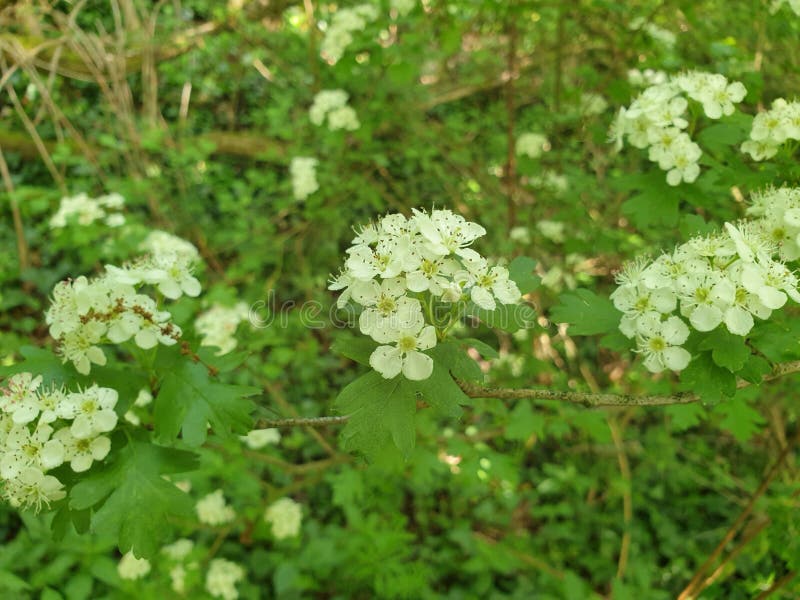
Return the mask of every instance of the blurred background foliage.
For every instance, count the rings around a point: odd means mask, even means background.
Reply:
[[[210,303],[263,302],[280,318],[267,328],[241,326],[239,349],[248,352],[243,367],[227,375],[234,382],[262,386],[259,417],[327,414],[332,398],[356,374],[356,366],[329,351],[340,330],[327,325],[335,300],[325,287],[352,235],[351,227],[385,212],[432,206],[448,207],[488,228],[479,250],[494,257],[534,256],[545,284],[530,297],[540,313],[537,328],[511,336],[482,329],[474,336],[500,346],[500,358],[482,364],[492,385],[652,393],[669,392],[670,378],[652,378],[614,340],[578,339],[546,318],[559,293],[579,285],[606,295],[623,260],[670,246],[702,226],[743,215],[742,197],[766,184],[798,183],[797,169],[778,172],[768,166],[730,163],[720,177],[702,177],[665,207],[642,152],[615,153],[606,136],[616,111],[639,92],[628,71],[697,69],[717,72],[747,85],[746,111],[800,93],[800,18],[785,7],[772,14],[770,2],[702,0],[554,0],[421,0],[405,15],[387,1],[372,0],[380,16],[359,32],[335,65],[319,56],[321,40],[338,10],[356,3],[282,0],[89,0],[84,2],[0,0],[0,146],[7,168],[0,212],[0,359],[11,364],[24,344],[50,345],[42,315],[54,283],[125,259],[148,228],[166,229],[195,243],[205,260],[203,297],[184,301],[175,318],[186,322]],[[391,459],[368,466],[336,450],[336,429],[286,431],[281,445],[258,454],[211,446],[192,482],[196,490],[223,488],[241,513],[259,502],[260,480],[290,492],[305,507],[302,538],[277,543],[249,530],[222,533],[209,527],[199,534],[214,551],[246,566],[248,583],[239,587],[246,598],[674,598],[709,557],[716,559],[702,579],[702,598],[797,598],[800,545],[796,462],[790,449],[799,431],[796,388],[787,380],[739,395],[722,405],[592,411],[554,403],[475,401],[460,422],[443,423],[419,410],[417,450],[406,464]],[[164,575],[132,583],[119,580],[110,542],[71,536],[52,543],[44,519],[1,509],[0,588],[3,598],[166,598],[172,593]],[[82,192],[93,196],[116,191],[126,198],[127,226],[111,229],[99,224],[53,231],[47,224],[62,197]],[[310,124],[307,111],[318,90],[344,88],[362,124],[356,132],[332,131]],[[319,191],[300,201],[293,196],[288,167],[293,156],[318,157]],[[542,132],[550,142],[537,160],[515,155],[514,142],[524,132]],[[308,328],[298,306],[307,300],[321,303],[320,328]],[[791,313],[779,330],[796,345]],[[738,535],[711,555],[728,531]],[[764,480],[770,485],[750,504]],[[784,452],[779,469],[767,472]]]

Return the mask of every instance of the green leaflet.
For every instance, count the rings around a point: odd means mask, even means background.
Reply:
[[[550,319],[557,323],[566,323],[570,325],[569,331],[570,335],[591,335],[614,332],[618,327],[621,315],[609,299],[600,296],[589,290],[583,289],[577,289],[561,296],[559,305],[555,306],[550,313]]]
[[[189,452],[157,446],[148,442],[145,433],[138,431],[125,444],[121,435],[115,436],[112,446],[115,450],[112,458],[100,468],[95,468],[71,489],[69,500],[70,508],[79,511],[92,508],[91,528],[96,534],[114,536],[122,553],[131,550],[138,556],[153,557],[163,543],[171,538],[170,517],[184,517],[192,512],[193,504],[191,497],[181,491],[172,483],[162,478],[162,474],[187,472],[197,468],[196,456]]]
[[[375,458],[391,440],[407,459],[415,445],[416,431],[414,421],[417,401],[422,400],[439,414],[450,417],[461,416],[460,404],[466,404],[469,400],[452,378],[447,368],[435,358],[433,372],[430,378],[422,381],[410,381],[400,375],[392,379],[385,379],[377,372],[371,371],[363,375],[344,388],[333,403],[337,411],[351,416],[342,432],[345,449],[362,453],[369,459]],[[446,343],[434,349],[447,348]]]
[[[184,441],[191,446],[200,446],[206,441],[208,423],[216,434],[224,438],[246,433],[253,427],[251,414],[255,405],[244,397],[258,393],[258,388],[217,383],[211,380],[205,367],[185,360],[165,374],[155,400],[154,411],[156,440],[167,444],[181,433]]]

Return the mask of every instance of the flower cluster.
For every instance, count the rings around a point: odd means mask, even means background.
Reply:
[[[191,539],[181,538],[169,545],[162,547],[161,552],[165,557],[169,572],[172,590],[178,594],[185,594],[187,587],[187,575],[191,574],[196,576],[199,566],[198,561],[188,561],[186,560],[194,550],[194,543]]]
[[[629,338],[635,338],[639,351],[644,357],[644,364],[652,372],[684,369],[691,360],[690,353],[681,346],[689,336],[690,330],[684,319],[698,332],[710,332],[722,324],[734,335],[747,336],[755,324],[754,318],[768,319],[773,311],[781,308],[789,298],[800,303],[797,276],[779,259],[781,248],[769,229],[775,218],[762,211],[763,219],[726,223],[724,231],[706,236],[698,236],[651,262],[637,260],[627,265],[617,276],[618,288],[610,296],[617,309],[624,313],[620,325],[621,332]],[[762,197],[754,214],[761,212],[766,204]],[[798,190],[793,190],[796,203]],[[791,242],[796,244],[796,234]]]
[[[235,513],[232,507],[227,505],[221,489],[218,489],[200,499],[196,504],[196,510],[199,521],[203,523],[215,526],[230,522],[235,519]]]
[[[136,580],[141,578],[148,574],[151,570],[151,564],[147,559],[135,557],[131,552],[126,552],[122,557],[117,566],[117,571],[121,579],[128,580]]]
[[[784,99],[780,98],[774,101],[770,110],[760,113],[754,118],[751,128],[749,139],[741,145],[741,151],[750,154],[754,161],[760,161],[768,159],[776,155],[780,146],[788,140],[800,140],[800,101],[788,102]]]
[[[303,200],[318,190],[319,186],[316,177],[316,167],[318,163],[318,159],[311,157],[294,157],[290,164],[290,172],[294,197],[298,200]]]
[[[353,39],[353,32],[363,30],[368,23],[377,19],[379,14],[377,8],[370,4],[362,4],[351,7],[343,8],[336,11],[326,31],[320,47],[322,56],[332,64],[338,62]]]
[[[401,214],[390,214],[364,227],[354,239],[347,253],[344,269],[330,281],[329,289],[342,291],[337,303],[340,308],[352,300],[363,308],[359,318],[360,331],[380,344],[370,356],[370,365],[388,380],[401,373],[410,380],[425,380],[432,374],[433,360],[424,352],[437,344],[437,329],[444,333],[459,320],[467,298],[482,309],[494,310],[498,303],[515,304],[522,296],[505,267],[494,266],[468,246],[486,233],[483,227],[447,210],[433,210],[429,213],[415,209],[410,219]],[[440,323],[433,311],[436,304],[447,310],[447,322]],[[423,315],[423,298],[426,311]]]
[[[170,257],[177,257],[177,259],[192,265],[196,264],[200,262],[200,254],[196,247],[191,243],[181,238],[161,230],[151,230],[139,246],[140,251],[153,256]]]
[[[220,349],[216,355],[224,355],[233,350],[237,344],[235,333],[240,323],[248,318],[249,310],[245,303],[241,302],[232,307],[216,304],[206,311],[199,315],[195,321],[195,329],[202,337],[201,346],[214,346]]]
[[[348,95],[344,90],[337,89],[335,90],[324,90],[316,94],[312,105],[309,111],[309,118],[313,124],[320,126],[327,121],[328,128],[333,131],[343,129],[349,131],[357,130],[360,126],[355,110],[347,105]]]
[[[277,539],[283,539],[298,536],[302,520],[302,510],[301,505],[290,498],[285,497],[271,504],[265,511],[264,516],[264,520],[271,525],[273,536]]]
[[[26,373],[12,375],[0,391],[0,477],[3,481],[3,497],[13,506],[32,507],[37,511],[44,505],[65,498],[63,483],[47,472],[68,462],[73,472],[84,472],[91,468],[93,462],[105,459],[110,449],[110,439],[104,434],[113,430],[117,423],[117,415],[114,409],[119,396],[115,390],[94,385],[78,392],[69,392],[56,385],[42,386],[42,377]]]
[[[271,444],[278,444],[281,439],[281,435],[278,429],[274,428],[268,428],[264,429],[256,429],[251,431],[245,436],[241,436],[242,441],[252,450],[257,450]]]
[[[747,214],[758,218],[758,226],[768,240],[778,245],[779,256],[782,260],[793,261],[800,258],[800,188],[791,188],[783,187],[770,189],[752,196],[750,205],[747,210]]]
[[[90,198],[86,193],[81,193],[75,196],[62,198],[58,210],[51,218],[49,224],[52,229],[63,228],[73,222],[83,226],[89,225],[102,219],[109,227],[117,227],[125,224],[125,216],[119,212],[124,206],[124,198],[119,194],[113,193],[95,198]]]
[[[405,16],[414,9],[417,4],[417,0],[390,0],[390,5],[391,9],[396,10],[401,16]]]
[[[526,156],[535,159],[540,157],[542,153],[550,149],[550,144],[547,138],[543,134],[537,133],[523,133],[516,139],[515,150],[516,154]]]
[[[225,600],[235,600],[239,595],[235,585],[244,577],[245,573],[244,569],[239,565],[226,559],[216,558],[210,561],[205,584],[206,589],[211,596]]]
[[[665,72],[657,70],[649,69],[642,70],[636,69],[630,69],[627,74],[628,83],[635,87],[645,87],[667,83],[668,76]]]
[[[669,78],[667,82],[648,87],[626,108],[621,109],[612,128],[612,139],[621,150],[625,137],[634,148],[647,149],[649,159],[667,172],[666,180],[669,185],[675,186],[684,181],[688,183],[695,181],[700,172],[698,161],[703,152],[685,131],[689,124],[686,115],[688,104],[687,97],[700,103],[706,116],[712,120],[734,113],[734,104],[742,101],[746,94],[745,86],[739,82],[729,82],[723,75],[703,72],[689,72]]]

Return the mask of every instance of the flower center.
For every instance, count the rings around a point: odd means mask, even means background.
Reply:
[[[376,308],[383,316],[387,316],[394,312],[396,308],[396,303],[394,299],[382,293],[376,304]]]
[[[648,343],[649,349],[653,352],[662,352],[667,346],[667,345],[664,339],[660,337],[655,337],[650,339]]]
[[[438,271],[438,266],[435,262],[427,260],[428,259],[423,259],[420,267],[422,272],[428,277],[435,275]]]
[[[700,303],[705,303],[709,300],[710,290],[706,288],[700,287],[695,290],[694,296],[696,300]]]
[[[417,341],[413,336],[401,336],[398,342],[398,348],[403,352],[409,352],[416,349]]]

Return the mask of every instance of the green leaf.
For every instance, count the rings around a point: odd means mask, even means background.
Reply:
[[[679,216],[679,197],[674,194],[664,194],[660,188],[648,188],[635,195],[624,202],[622,206],[622,211],[636,227],[643,228],[658,226],[672,227],[677,224]]]
[[[485,310],[473,305],[469,308],[467,313],[477,317],[489,327],[502,330],[511,333],[515,332],[521,329],[527,329],[532,328],[535,324],[536,311],[529,304],[523,303],[510,305],[498,304],[495,310],[491,311]]]
[[[532,408],[530,403],[521,400],[510,414],[508,420],[505,430],[506,437],[510,440],[524,441],[535,435],[540,438],[543,437],[545,421],[541,413],[535,413]]]
[[[170,518],[185,518],[193,511],[193,502],[190,496],[181,491],[172,483],[162,478],[162,474],[183,473],[197,468],[197,456],[189,452],[157,446],[148,442],[143,432],[138,432],[125,445],[121,435],[115,437],[112,447],[115,451],[110,460],[100,468],[93,468],[91,472],[72,488],[70,495],[70,509],[82,510],[92,508],[91,530],[101,536],[114,536],[121,552],[133,551],[139,557],[153,557],[164,542],[172,539]]]
[[[513,259],[508,266],[509,274],[510,278],[516,283],[521,293],[526,294],[538,288],[542,280],[535,275],[534,271],[537,261],[528,257],[520,256]]]
[[[765,422],[761,414],[749,405],[744,397],[738,396],[726,402],[721,403],[715,407],[714,412],[723,416],[720,426],[731,433],[739,442],[746,442],[756,433],[761,429]]]
[[[726,397],[731,398],[736,393],[736,377],[728,369],[718,366],[713,360],[710,352],[704,352],[693,358],[686,369],[682,371],[680,377],[683,389],[699,395],[704,402],[714,404]]]
[[[462,341],[470,346],[474,347],[484,358],[489,359],[499,358],[499,354],[497,350],[488,344],[475,338],[466,338]]]
[[[440,414],[452,417],[458,417],[463,413],[460,405],[469,403],[469,399],[464,393],[451,376],[447,367],[448,363],[444,363],[434,360],[434,369],[431,377],[423,381],[409,382],[409,387],[415,388],[417,392],[421,393],[424,401]]]
[[[62,383],[68,385],[78,380],[80,376],[75,370],[71,363],[62,363],[61,359],[49,350],[31,346],[22,346],[19,351],[24,358],[23,362],[7,366],[0,366],[0,378],[22,372],[29,372],[35,375],[42,375],[44,385],[54,382]]]
[[[398,376],[393,379],[385,379],[378,372],[370,371],[349,384],[340,393],[334,402],[337,412],[351,416],[342,432],[343,445],[346,450],[361,452],[370,459],[376,456],[380,451],[391,440],[407,458],[413,449],[415,441],[414,415],[416,407],[416,393],[404,377]]]
[[[217,435],[230,438],[237,434],[247,433],[252,427],[251,413],[256,406],[244,397],[257,393],[260,389],[252,387],[222,384],[211,381],[205,366],[184,360],[165,375],[155,400],[154,409],[155,433],[157,441],[168,443],[182,433],[183,440],[191,446],[197,447],[206,442],[208,423]]]
[[[355,336],[348,334],[340,334],[331,345],[331,350],[362,365],[369,366],[369,359],[372,353],[379,344],[373,340],[364,336]]]
[[[446,372],[448,369],[455,377],[462,380],[479,381],[483,381],[483,373],[475,360],[469,356],[463,342],[459,340],[448,340],[438,343],[437,346],[427,352],[433,358],[435,362],[444,367]]]
[[[602,297],[587,289],[579,289],[563,294],[560,299],[560,304],[552,309],[550,313],[550,319],[557,323],[570,323],[569,334],[574,335],[594,335],[604,333],[611,333],[617,329],[621,318],[621,314],[609,299]]]
[[[747,345],[744,337],[732,334],[724,327],[720,326],[711,332],[705,335],[699,345],[699,349],[704,350],[711,350],[714,363],[735,373],[741,370],[751,355],[751,350]]]
[[[706,409],[701,405],[696,403],[692,404],[672,405],[664,407],[664,413],[670,418],[671,428],[674,432],[683,432],[699,424],[702,420],[706,418]]]
[[[757,355],[751,355],[743,367],[738,373],[738,376],[751,383],[760,384],[765,376],[769,374],[772,370],[770,363],[762,357]]]

